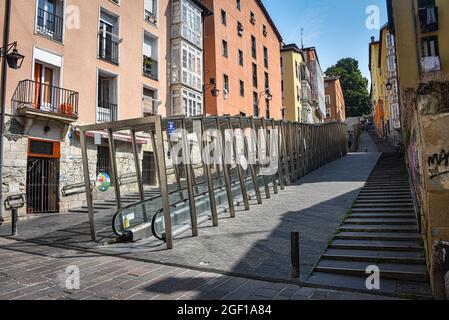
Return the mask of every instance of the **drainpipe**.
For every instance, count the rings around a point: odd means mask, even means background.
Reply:
[[[1,100],[0,123],[0,226],[3,222],[3,149],[4,123],[5,119],[6,99],[6,93],[7,71],[8,67],[7,63],[6,56],[2,58],[1,87]],[[4,26],[3,43],[3,47],[6,51],[9,43],[10,27],[11,0],[5,0],[5,17]]]
[[[206,33],[205,22],[206,19],[204,14],[202,14],[202,21],[203,37],[202,35],[203,50],[202,54],[203,58],[203,71],[202,69],[203,79],[202,87],[203,95],[203,105],[202,103],[203,111],[203,115],[205,116],[207,115],[206,106],[206,82],[205,75],[206,75],[205,71],[206,67],[205,50],[206,49],[205,44],[205,37]]]

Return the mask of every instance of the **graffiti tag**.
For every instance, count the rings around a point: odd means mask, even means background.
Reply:
[[[442,175],[444,175],[449,174],[449,152],[447,152],[443,149],[440,154],[436,153],[428,157],[428,165],[429,169],[430,179],[433,179]]]

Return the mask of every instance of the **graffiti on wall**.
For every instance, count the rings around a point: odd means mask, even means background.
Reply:
[[[436,153],[428,157],[428,163],[429,176],[431,180],[441,176],[444,175],[448,175],[449,173],[449,151],[447,151],[443,149],[440,153]]]

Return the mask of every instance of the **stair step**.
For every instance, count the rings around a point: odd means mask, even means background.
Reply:
[[[408,297],[427,299],[432,299],[432,292],[428,283],[418,282],[413,282],[391,279],[381,279],[381,285],[380,290],[375,290],[379,293],[394,294],[401,298]],[[366,285],[367,276],[353,276],[341,274],[323,273],[314,271],[307,281],[309,283],[319,285],[327,285],[331,282],[333,286],[340,288],[344,288],[352,290],[364,291],[369,294],[373,292],[367,290]],[[379,299],[384,300],[387,298],[380,296]]]
[[[409,203],[413,205],[413,199],[410,197],[394,197],[374,196],[359,196],[356,201],[356,203],[392,203],[396,202],[401,203]]]
[[[375,218],[389,219],[404,218],[414,219],[415,218],[414,214],[408,213],[385,213],[379,212],[381,213],[355,213],[350,216],[350,218],[354,219]]]
[[[385,243],[385,241],[378,241],[374,243],[370,240],[364,241],[350,242],[346,240],[337,240],[329,246],[329,249],[339,249],[362,250],[372,250],[395,251],[417,252],[421,253],[423,252],[423,248],[415,244],[411,244],[402,242],[398,242],[390,243],[392,242]]]
[[[378,259],[381,261],[390,259],[404,262],[409,260],[409,263],[421,264],[425,264],[426,260],[422,252],[410,251],[367,250],[347,249],[333,249],[331,248],[326,251],[325,255],[329,259],[354,259],[354,261],[358,261],[358,259],[363,259],[360,261],[372,261],[369,259]]]
[[[413,233],[417,233],[419,228],[415,227],[403,226],[387,226],[383,225],[379,226],[368,226],[348,225],[344,224],[340,229],[341,231],[346,232],[380,232],[392,232]]]
[[[371,207],[367,208],[361,207],[356,207],[352,209],[353,214],[354,213],[409,213],[414,215],[415,213],[413,209],[413,208],[394,207],[390,207],[386,206],[388,207]]]
[[[429,279],[427,273],[416,272],[396,270],[384,269],[381,268],[381,278],[386,279],[403,280],[417,282],[427,282]],[[319,266],[314,269],[318,272],[340,274],[356,276],[365,277],[365,280],[368,275],[366,272],[366,267],[365,269],[359,268],[344,268],[324,267]]]
[[[367,232],[349,232],[345,231],[336,235],[334,239],[350,239],[354,240],[358,239],[363,240],[377,240],[384,241],[382,240],[401,241],[418,241],[422,238],[419,234],[415,233],[416,234],[410,233],[394,233],[380,232],[376,233],[372,232],[373,233]]]
[[[366,225],[412,225],[416,227],[417,223],[415,219],[363,219],[356,219],[350,218],[345,221],[345,224]]]
[[[375,203],[377,202],[368,201],[367,203],[363,203],[357,202],[356,203],[353,207],[354,208],[383,208],[387,207],[400,208],[414,208],[414,207],[413,203],[405,202],[401,203],[399,202],[389,203],[381,202]]]

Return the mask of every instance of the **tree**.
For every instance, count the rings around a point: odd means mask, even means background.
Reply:
[[[362,74],[359,67],[359,63],[356,59],[350,58],[345,58],[340,60],[334,65],[330,67],[326,70],[326,76],[340,76],[340,79],[344,95],[346,107],[346,113],[347,117],[354,117],[366,115],[371,113],[371,107],[370,98],[368,90],[368,80]]]

